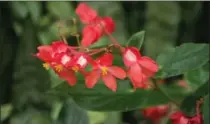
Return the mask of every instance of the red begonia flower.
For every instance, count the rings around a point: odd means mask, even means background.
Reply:
[[[40,46],[36,49],[38,49],[38,53],[35,54],[36,57],[45,62],[47,62],[47,63],[52,61],[53,60],[52,53],[53,55],[53,50],[51,46],[47,45],[42,45],[44,46]]]
[[[181,112],[176,112],[174,113],[170,116],[170,117],[172,124],[188,124],[189,119]]]
[[[203,119],[201,115],[199,114],[195,116],[191,118],[190,117],[188,124],[203,124]]]
[[[144,56],[142,57],[140,54],[138,49],[134,47],[127,47],[124,52],[123,55],[123,60],[126,67],[128,67],[128,76],[130,79],[135,89],[136,88],[145,88],[146,84],[145,84],[148,78],[154,75],[158,70],[158,66],[151,58]]]
[[[76,11],[76,13],[79,17],[81,21],[85,24],[88,24],[94,21],[97,16],[97,12],[93,9],[89,7],[86,3],[81,3],[77,6]]]
[[[101,77],[103,81],[107,87],[113,91],[116,91],[117,87],[117,85],[115,77],[120,79],[124,79],[126,76],[126,72],[122,69],[121,68],[116,66],[112,66],[113,59],[113,55],[109,53],[107,53],[103,55],[96,60],[96,64],[92,71],[89,74],[86,78],[85,82],[87,87],[92,89]]]
[[[81,42],[82,46],[87,47],[94,43],[103,35],[103,31],[101,26],[99,25],[94,26],[90,25],[86,25],[88,26],[85,26],[82,32],[82,38]]]
[[[115,30],[115,26],[114,22],[111,17],[101,17],[97,16],[97,14],[95,10],[91,8],[86,4],[84,3],[80,3],[76,9],[76,13],[80,18],[80,20],[84,23],[89,25],[86,25],[82,32],[82,40],[81,42],[82,46],[87,47],[96,42],[105,32],[107,33],[111,33]]]
[[[170,118],[172,123],[173,124],[200,124],[204,123],[202,122],[203,120],[201,115],[199,114],[195,115],[197,116],[189,117],[185,116],[182,112],[176,112],[172,114]]]
[[[76,84],[77,80],[76,76],[75,75],[73,70],[65,68],[62,64],[55,64],[53,65],[52,66],[53,70],[57,73],[60,78],[66,80],[70,86],[74,86]]]
[[[143,111],[145,117],[149,118],[150,119],[155,123],[153,124],[159,124],[160,119],[165,116],[167,115],[168,111],[168,105],[161,105],[157,106],[148,108]]]
[[[103,17],[102,20],[102,22],[104,26],[105,32],[106,30],[109,34],[110,33],[114,32],[115,28],[115,24],[112,18],[110,17]]]
[[[38,47],[39,52],[36,55],[38,58],[45,62],[43,65],[47,70],[50,66],[59,76],[59,77],[67,81],[71,86],[75,85],[76,81],[76,76],[75,76],[73,71],[67,68],[67,63],[69,63],[72,59],[72,58],[69,54],[71,49],[68,45],[63,42],[59,41],[54,41],[51,46],[42,46]]]

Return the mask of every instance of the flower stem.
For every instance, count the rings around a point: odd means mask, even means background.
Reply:
[[[179,106],[181,105],[172,98],[163,90],[161,89],[159,85],[155,79],[152,79],[152,80],[154,84],[157,89],[158,90],[172,102],[177,106]]]
[[[124,51],[124,47],[122,47],[119,43],[109,32],[105,30],[105,32],[113,43],[113,44],[115,47],[119,47],[119,49],[123,52]]]
[[[61,32],[61,30],[62,24],[60,23],[58,23],[58,30],[62,41],[66,44],[68,44],[68,43],[65,37]]]

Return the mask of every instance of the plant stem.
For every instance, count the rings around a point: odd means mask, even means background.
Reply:
[[[152,79],[152,80],[154,84],[157,89],[158,90],[172,102],[177,106],[180,106],[180,104],[170,97],[165,91],[161,89],[159,85],[155,79]]]

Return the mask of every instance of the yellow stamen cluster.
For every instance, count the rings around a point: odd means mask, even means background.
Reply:
[[[104,67],[101,68],[101,75],[104,76],[108,74],[108,68],[104,66]]]
[[[63,70],[63,66],[61,65],[57,65],[56,64],[55,69],[57,72],[61,72]]]
[[[73,66],[72,69],[74,72],[78,72],[79,71],[79,67],[77,66]]]
[[[47,71],[50,67],[49,63],[43,63],[43,66]]]

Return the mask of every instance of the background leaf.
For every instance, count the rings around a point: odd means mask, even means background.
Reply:
[[[52,124],[52,122],[49,115],[48,115],[46,111],[39,111],[33,108],[29,108],[31,109],[28,109],[20,113],[14,115],[10,121],[10,124]]]
[[[128,46],[133,46],[138,48],[139,50],[143,44],[145,35],[145,31],[141,31],[139,32],[138,32],[132,35],[129,39],[127,43]]]
[[[87,113],[84,109],[80,108],[77,104],[76,105],[72,99],[68,99],[64,104],[59,116],[58,122],[61,124],[89,124],[89,120],[87,114]]]
[[[11,2],[12,10],[12,11],[17,18],[21,18],[22,19],[26,18],[27,15],[29,11],[26,5],[26,2],[14,1],[15,2]]]
[[[1,105],[1,112],[0,110],[1,114],[1,121],[5,120],[6,119],[11,115],[13,108],[14,107],[10,104],[4,104],[6,105]]]
[[[37,1],[30,1],[26,2],[26,5],[31,16],[32,20],[36,23],[38,23],[41,15],[41,3]]]
[[[47,2],[47,8],[49,12],[52,16],[57,17],[59,19],[69,19],[74,16],[75,16],[73,8],[71,6],[70,2],[64,1],[60,2],[56,2],[52,1],[54,2]]]

